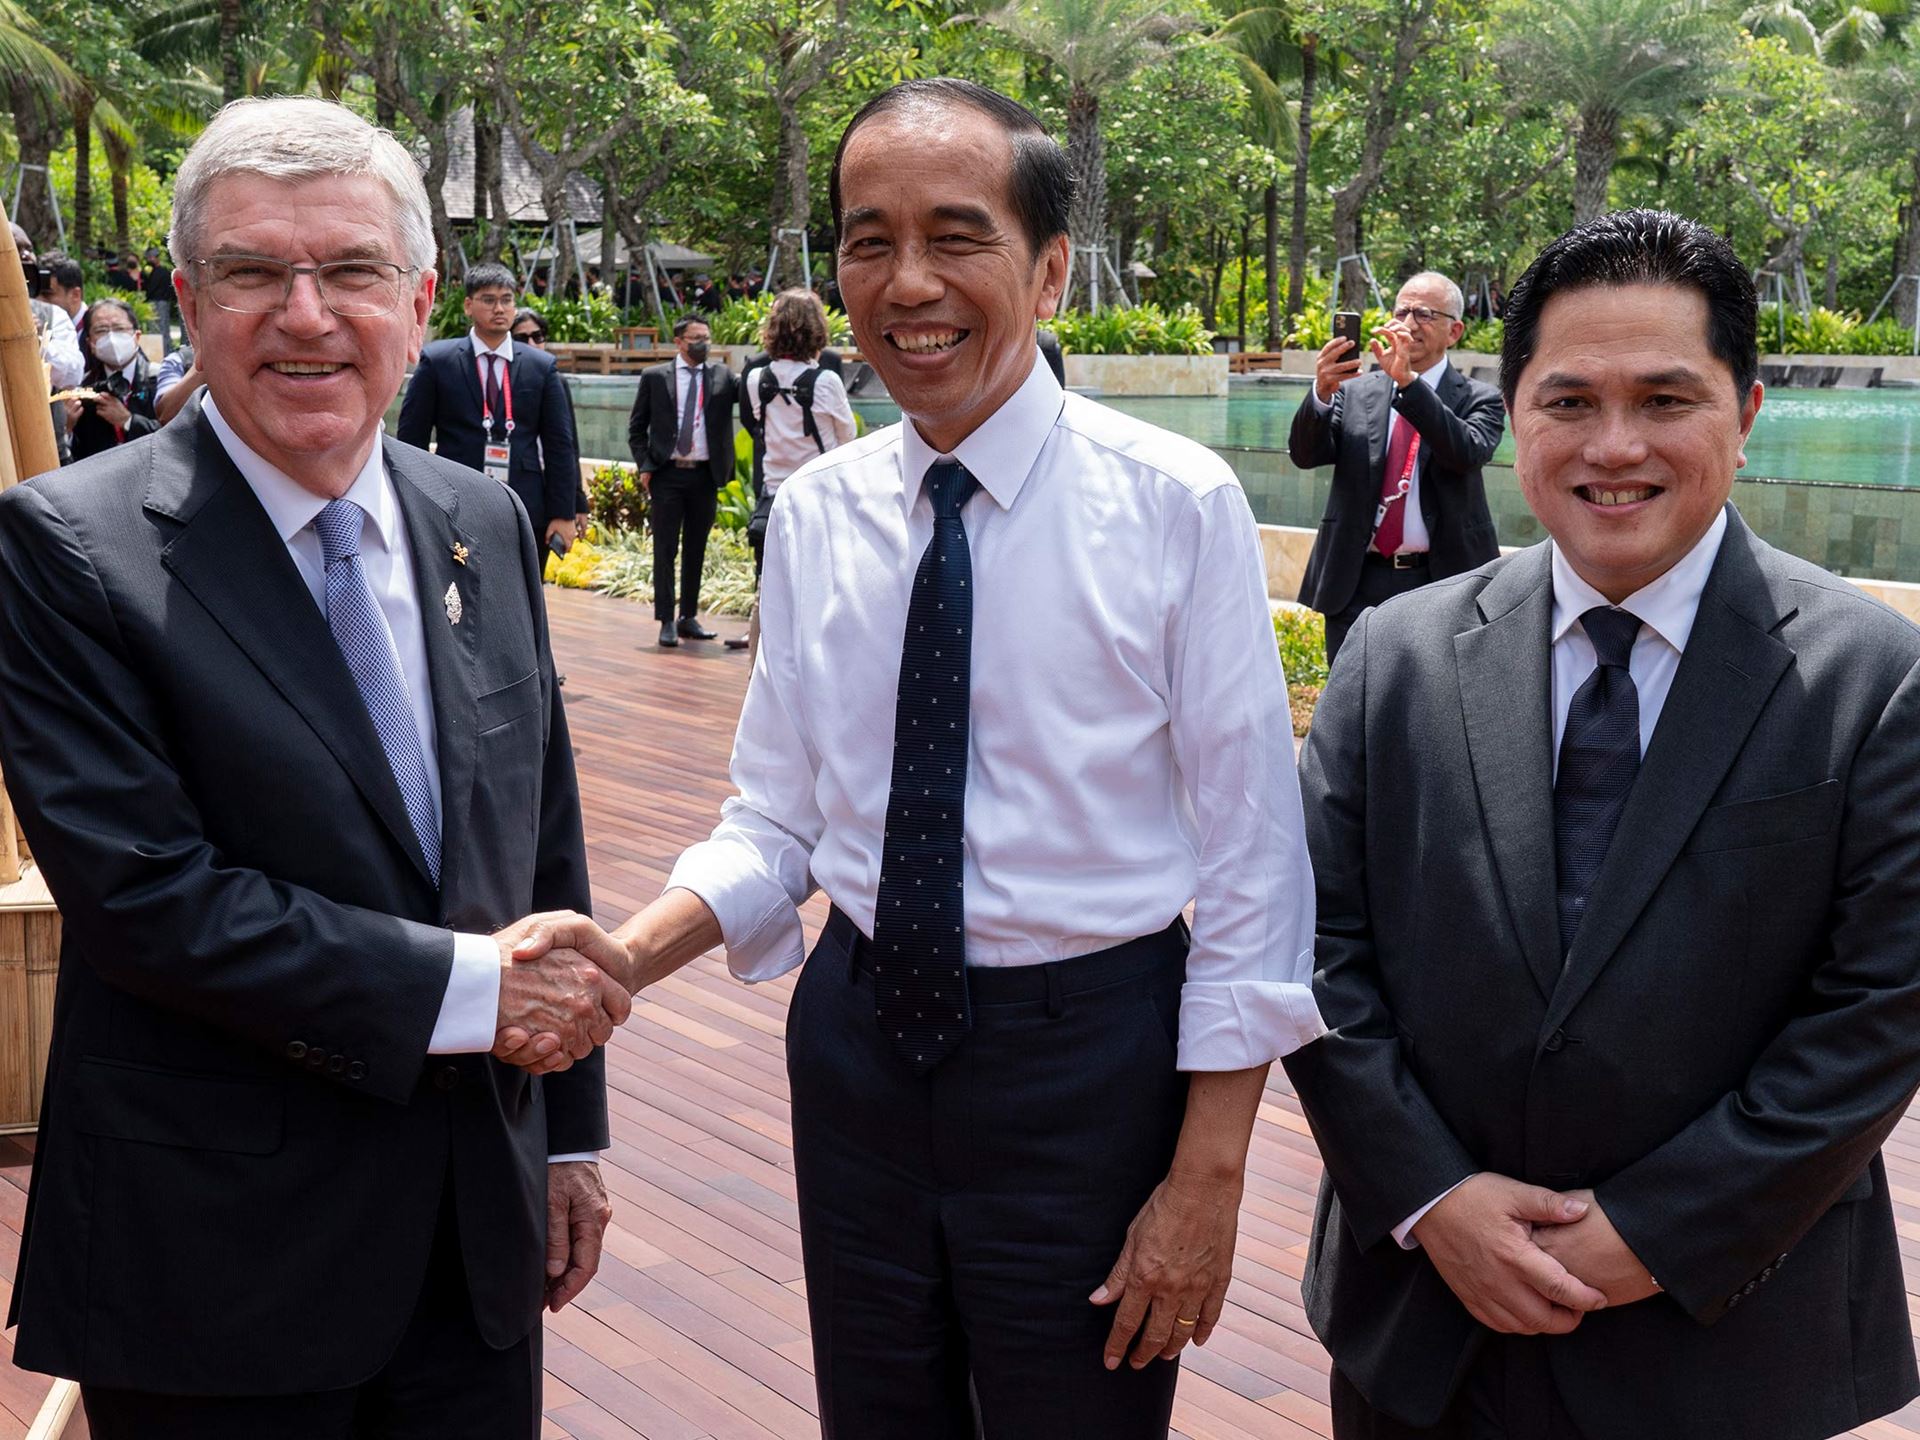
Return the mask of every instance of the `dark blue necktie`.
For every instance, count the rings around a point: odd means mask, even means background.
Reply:
[[[1563,959],[1569,950],[1641,763],[1638,694],[1629,669],[1630,653],[1642,621],[1630,612],[1598,606],[1585,613],[1580,621],[1595,650],[1597,665],[1572,698],[1563,733],[1554,793],[1558,917]]]
[[[873,938],[877,1019],[889,1044],[919,1074],[930,1070],[957,1046],[972,1027],[964,964],[963,821],[968,748],[972,601],[970,553],[960,511],[978,484],[958,463],[941,461],[930,467],[924,482],[935,513],[933,537],[918,563],[908,610],[896,707],[896,734]]]

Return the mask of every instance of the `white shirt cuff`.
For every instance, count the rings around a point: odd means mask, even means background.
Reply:
[[[1472,1176],[1468,1176],[1433,1198],[1391,1231],[1394,1241],[1404,1250],[1420,1249],[1419,1242],[1412,1235],[1413,1228],[1439,1203]]]
[[[498,943],[489,936],[455,933],[453,963],[442,1006],[429,1042],[428,1054],[451,1054],[487,1052],[492,1049],[498,1028],[501,961]]]
[[[548,1155],[548,1161],[549,1165],[562,1163],[579,1162],[598,1163],[600,1159],[600,1151]]]
[[[665,888],[682,888],[696,894],[719,920],[730,972],[742,981],[757,982],[776,978],[799,966],[805,958],[804,931],[792,897],[768,873],[751,845],[723,838],[697,843],[680,854]]]
[[[1227,982],[1189,981],[1182,989],[1177,1064],[1181,1071],[1232,1071],[1260,1066],[1287,1055],[1325,1034],[1327,1028],[1319,1012],[1309,983],[1247,980]],[[1311,975],[1313,966],[1310,953],[1296,963],[1297,972]]]

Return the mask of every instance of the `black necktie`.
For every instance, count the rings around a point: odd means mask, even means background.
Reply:
[[[877,1019],[889,1044],[919,1074],[930,1070],[958,1045],[972,1026],[964,970],[963,829],[968,740],[972,600],[970,554],[960,511],[978,483],[958,463],[941,461],[930,468],[924,481],[935,513],[934,534],[917,567],[907,617],[896,708],[896,734],[873,938]]]
[[[674,453],[678,456],[685,457],[691,453],[694,441],[696,412],[700,385],[700,372],[688,366],[685,371],[686,383],[686,392],[680,417]]]
[[[494,427],[504,421],[504,400],[499,375],[499,355],[490,352],[487,356],[488,363],[486,393],[486,406],[489,423],[487,440],[492,441],[494,437]]]
[[[1629,668],[1630,653],[1642,621],[1630,612],[1599,606],[1584,613],[1580,622],[1594,647],[1597,665],[1572,698],[1563,733],[1554,795],[1558,918],[1563,958],[1569,950],[1636,776],[1640,758],[1638,695]]]

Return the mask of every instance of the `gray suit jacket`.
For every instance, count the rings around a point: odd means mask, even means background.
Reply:
[[[1434,1424],[1486,1336],[1421,1252],[1399,1250],[1389,1230],[1459,1180],[1483,1168],[1562,1190],[1588,1186],[1666,1294],[1587,1317],[1570,1337],[1544,1341],[1571,1417],[1592,1440],[1666,1436],[1817,1440],[1896,1408],[1919,1389],[1881,1147],[1920,1080],[1920,631],[1833,576],[1762,544],[1732,511],[1685,653],[1565,966],[1557,939],[1551,773],[1549,549],[1541,545],[1373,611],[1356,626],[1335,667],[1302,758],[1307,827],[1318,890],[1317,997],[1333,1033],[1287,1062],[1327,1163],[1304,1290],[1311,1320],[1339,1366],[1375,1405],[1413,1424]]]
[[[606,1145],[604,1078],[599,1057],[543,1082],[485,1056],[425,1053],[450,975],[454,930],[485,933],[532,911],[589,904],[583,836],[568,736],[548,650],[537,550],[520,504],[495,482],[395,441],[385,443],[422,604],[442,785],[442,869],[435,886],[356,684],[283,542],[195,404],[162,431],[0,494],[0,742],[7,785],[66,922],[43,1113],[13,1298],[19,1364],[103,1386],[188,1394],[276,1394],[348,1387],[387,1361],[412,1313],[445,1196],[453,1195],[477,1327],[498,1348],[538,1324],[543,1284],[547,1156]],[[442,611],[449,585],[463,597],[458,625]]]

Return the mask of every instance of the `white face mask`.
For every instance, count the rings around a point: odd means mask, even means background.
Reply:
[[[114,331],[98,337],[93,344],[94,353],[107,369],[116,371],[122,368],[133,358],[137,348],[137,338],[132,332]]]

